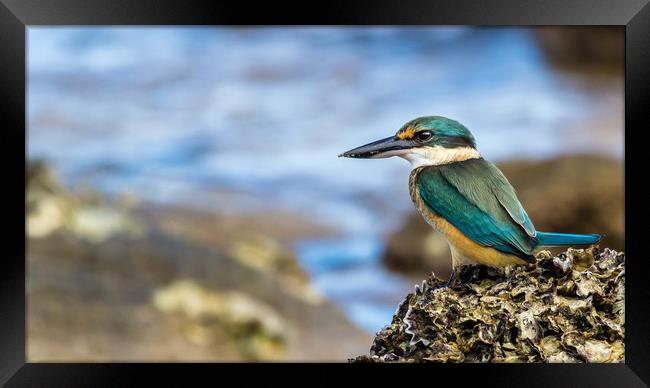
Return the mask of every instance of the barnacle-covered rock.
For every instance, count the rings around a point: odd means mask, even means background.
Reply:
[[[311,285],[309,277],[300,264],[295,254],[277,241],[264,235],[249,232],[243,234],[230,245],[229,253],[234,259],[251,268],[272,274],[282,279],[281,286],[289,293],[307,302],[316,305],[324,302],[323,296]]]
[[[225,293],[221,293],[209,290],[190,280],[180,280],[156,291],[153,296],[153,303],[156,308],[164,313],[178,315],[183,321],[183,333],[187,339],[198,345],[207,346],[218,340],[218,334],[224,331],[232,338],[236,339],[240,344],[241,348],[248,357],[253,360],[264,359],[277,360],[284,356],[288,323],[271,307],[243,293],[233,291]]]
[[[456,280],[448,285],[432,274],[400,304],[390,324],[378,333],[367,356],[361,356],[353,361],[362,362],[623,362],[625,333],[624,300],[625,281],[624,254],[608,249],[600,252],[596,246],[588,249],[569,249],[555,257],[545,250],[537,255],[535,264],[497,269],[480,266],[462,267]]]
[[[53,170],[43,161],[30,161],[26,167],[27,187],[26,219],[27,233],[30,238],[41,238],[46,237],[58,230],[64,230],[73,234],[77,237],[95,243],[100,243],[115,235],[139,237],[144,233],[144,226],[129,214],[132,204],[127,203],[128,199],[125,195],[108,205],[99,193],[92,191],[74,193],[64,188]]]

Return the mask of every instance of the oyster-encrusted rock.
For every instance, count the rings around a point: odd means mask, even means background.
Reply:
[[[623,362],[625,333],[624,300],[625,277],[624,254],[608,249],[600,252],[596,246],[588,249],[570,249],[555,257],[546,250],[539,253],[535,264],[494,269],[482,266],[462,267],[455,282],[448,286],[433,274],[400,304],[390,324],[378,333],[372,345],[369,356],[362,356],[350,361],[370,362]]]

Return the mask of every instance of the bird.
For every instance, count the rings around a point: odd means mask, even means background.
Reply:
[[[445,237],[450,248],[452,265],[451,281],[457,274],[457,269],[462,266],[483,265],[490,267],[504,267],[510,265],[522,265],[535,262],[535,254],[546,247],[591,245],[597,243],[603,236],[599,234],[568,234],[537,231],[509,181],[497,166],[482,157],[477,148],[475,138],[467,128],[457,121],[441,116],[424,116],[408,121],[392,136],[340,153],[339,157],[375,159],[397,156],[410,161],[409,191],[413,204],[426,222]]]

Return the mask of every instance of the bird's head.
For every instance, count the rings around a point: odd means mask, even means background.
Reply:
[[[384,158],[394,156],[399,156],[411,162],[414,168],[425,165],[437,165],[481,157],[477,150],[474,138],[468,129],[458,122],[441,116],[426,116],[414,119],[403,125],[394,136],[379,140],[345,152],[339,155],[343,157],[358,158]]]

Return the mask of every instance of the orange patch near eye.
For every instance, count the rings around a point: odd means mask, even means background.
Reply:
[[[411,127],[409,127],[397,134],[397,137],[402,140],[406,139],[410,139],[414,137],[415,133],[416,133],[415,128]]]

